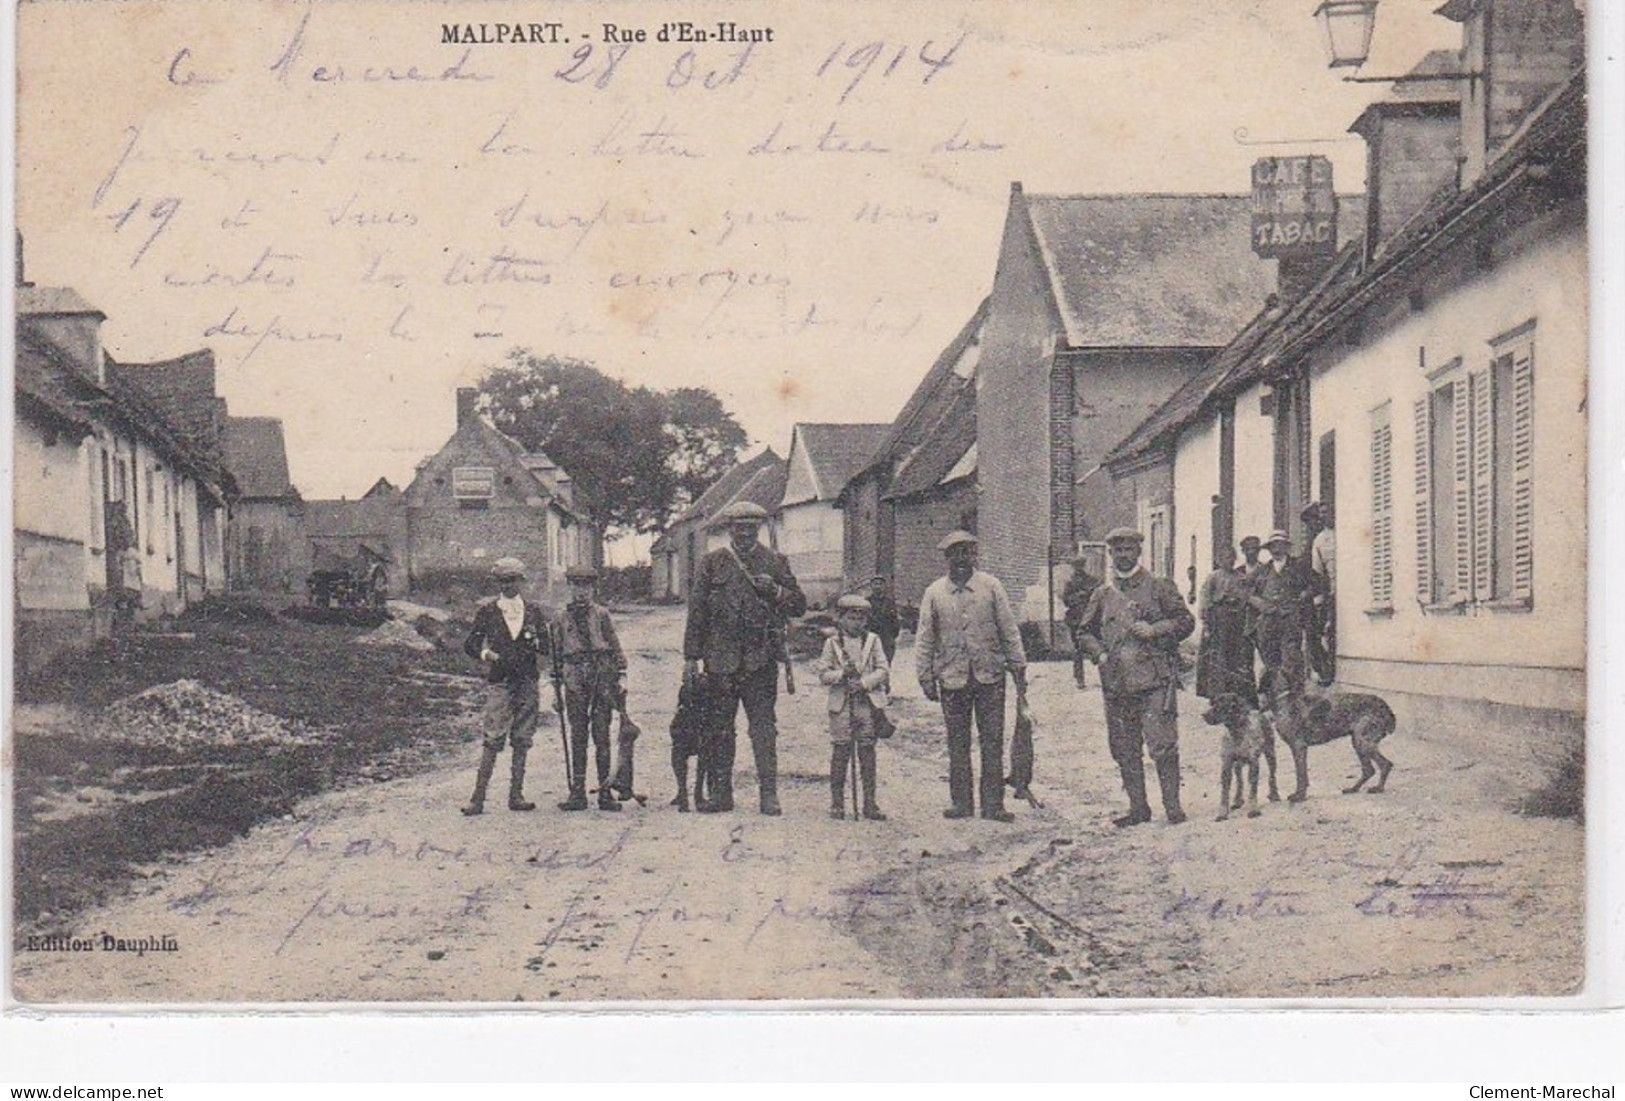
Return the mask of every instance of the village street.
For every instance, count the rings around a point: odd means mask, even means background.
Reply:
[[[1265,803],[1262,817],[1216,823],[1217,735],[1197,718],[1199,700],[1181,695],[1187,825],[1111,829],[1123,803],[1105,747],[1097,680],[1080,694],[1063,663],[1032,668],[1041,810],[1014,801],[1015,824],[944,821],[946,763],[939,714],[919,697],[906,636],[896,681],[907,697],[903,730],[880,751],[882,823],[829,820],[823,695],[804,666],[798,695],[780,697],[783,818],[757,816],[747,741],[740,739],[739,811],[724,815],[679,814],[672,806],[667,731],[680,668],[681,608],[622,610],[634,714],[644,725],[637,784],[650,800],[619,813],[561,814],[557,726],[540,731],[528,790],[539,811],[460,817],[476,758],[472,737],[446,765],[419,775],[315,796],[229,845],[151,868],[126,898],[74,917],[71,935],[95,940],[93,951],[16,951],[13,992],[26,1002],[454,1001],[487,1003],[664,999],[869,999],[982,997],[1437,996],[1575,993],[1582,970],[1583,830],[1572,820],[1521,817],[1491,795],[1482,766],[1444,732],[1401,729],[1387,745],[1397,767],[1385,796],[1340,796],[1354,763],[1346,743],[1311,753],[1312,796],[1305,804]],[[174,950],[137,953],[104,950],[102,938],[173,938]]]

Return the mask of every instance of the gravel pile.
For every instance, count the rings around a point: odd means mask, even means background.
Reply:
[[[414,626],[402,621],[392,619],[386,621],[376,628],[357,637],[355,641],[361,644],[379,646],[399,646],[418,651],[427,651],[435,649],[435,644],[421,635]]]
[[[98,735],[113,740],[140,745],[178,748],[256,744],[304,744],[315,739],[301,724],[290,723],[250,706],[238,698],[217,691],[189,678],[156,686],[105,707],[95,726]]]

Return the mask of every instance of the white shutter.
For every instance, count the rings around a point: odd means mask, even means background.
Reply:
[[[1471,444],[1472,464],[1472,573],[1470,595],[1475,601],[1488,601],[1494,599],[1493,556],[1495,525],[1494,509],[1495,495],[1493,405],[1493,370],[1475,372],[1470,379],[1471,414],[1473,423]]]
[[[1416,555],[1416,597],[1424,607],[1434,602],[1434,583],[1432,565],[1432,532],[1431,425],[1429,398],[1425,397],[1414,403]]]
[[[1533,487],[1532,480],[1533,458],[1533,407],[1532,348],[1524,348],[1515,353],[1512,372],[1512,519],[1514,539],[1512,592],[1515,599],[1533,601]]]
[[[1461,604],[1471,600],[1472,590],[1472,439],[1471,394],[1468,379],[1460,378],[1452,385],[1453,461],[1452,465],[1454,525],[1454,584],[1450,599],[1452,603]]]
[[[1372,482],[1371,602],[1374,608],[1392,607],[1393,594],[1392,501],[1392,431],[1384,411],[1384,421],[1374,427],[1372,438]]]

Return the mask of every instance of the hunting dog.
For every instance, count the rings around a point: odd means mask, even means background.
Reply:
[[[1362,775],[1350,786],[1342,790],[1346,794],[1357,793],[1375,774],[1377,781],[1368,791],[1374,794],[1383,792],[1393,763],[1379,751],[1379,743],[1396,729],[1396,719],[1388,704],[1375,694],[1337,693],[1319,697],[1308,697],[1300,690],[1281,690],[1274,694],[1268,717],[1276,732],[1292,751],[1296,774],[1296,790],[1288,796],[1288,802],[1301,802],[1307,796],[1308,784],[1307,754],[1308,747],[1322,745],[1346,737],[1350,739],[1359,762]]]
[[[1202,719],[1209,725],[1223,727],[1225,731],[1221,745],[1221,806],[1217,821],[1227,820],[1231,810],[1243,807],[1243,771],[1247,781],[1245,806],[1248,818],[1260,816],[1257,800],[1261,754],[1269,766],[1268,797],[1270,801],[1279,801],[1276,774],[1275,736],[1269,720],[1245,698],[1231,693],[1225,693],[1213,698]],[[1231,798],[1232,779],[1234,783],[1234,803]]]

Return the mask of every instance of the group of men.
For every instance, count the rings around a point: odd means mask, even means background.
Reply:
[[[610,716],[624,707],[626,662],[608,612],[594,600],[595,571],[581,566],[567,571],[572,600],[556,618],[521,597],[523,564],[506,557],[493,570],[502,595],[480,607],[465,650],[487,664],[496,704],[484,743],[474,794],[464,814],[480,814],[500,750],[513,744],[509,808],[534,810],[523,793],[526,758],[537,726],[542,657],[549,656],[570,730],[566,811],[587,809],[586,754],[589,740],[595,744],[600,809],[620,809],[610,778]],[[691,588],[683,645],[685,687],[702,691],[707,703],[706,797],[696,809],[715,813],[732,811],[736,714],[743,708],[756,769],[760,813],[779,816],[776,700],[788,621],[806,613],[807,601],[786,559],[758,539],[767,512],[754,504],[736,501],[721,513],[729,540],[700,559]],[[1106,535],[1110,575],[1069,596],[1068,618],[1080,656],[1099,666],[1110,752],[1119,771],[1130,808],[1113,822],[1123,828],[1152,820],[1143,758],[1152,757],[1166,817],[1183,823],[1176,719],[1180,643],[1194,632],[1195,621],[1173,581],[1152,575],[1141,562],[1143,535],[1121,527]],[[1000,580],[979,568],[977,536],[961,529],[939,542],[948,569],[922,595],[916,634],[916,673],[924,696],[942,706],[949,762],[949,818],[1014,819],[1004,805],[1004,734],[1008,684],[1014,684],[1019,709],[1026,695],[1026,653],[1013,607]],[[1300,563],[1283,531],[1262,544],[1271,557],[1262,563],[1257,538],[1243,539],[1241,564],[1222,563],[1203,588],[1204,633],[1199,694],[1233,692],[1257,700],[1252,655],[1262,658],[1266,678],[1301,678],[1307,637],[1310,661],[1322,679],[1329,679],[1330,588],[1334,567],[1330,513],[1316,505],[1305,511],[1311,527],[1311,556]],[[871,627],[891,660],[900,624],[883,580],[870,585]]]
[[[1209,699],[1232,693],[1257,706],[1260,692],[1301,691],[1311,672],[1322,686],[1329,686],[1335,678],[1335,536],[1331,508],[1314,502],[1301,513],[1308,537],[1308,554],[1294,556],[1289,534],[1277,530],[1264,542],[1251,535],[1241,541],[1239,563],[1223,554],[1203,586],[1200,605],[1204,629],[1198,664],[1196,694]]]

